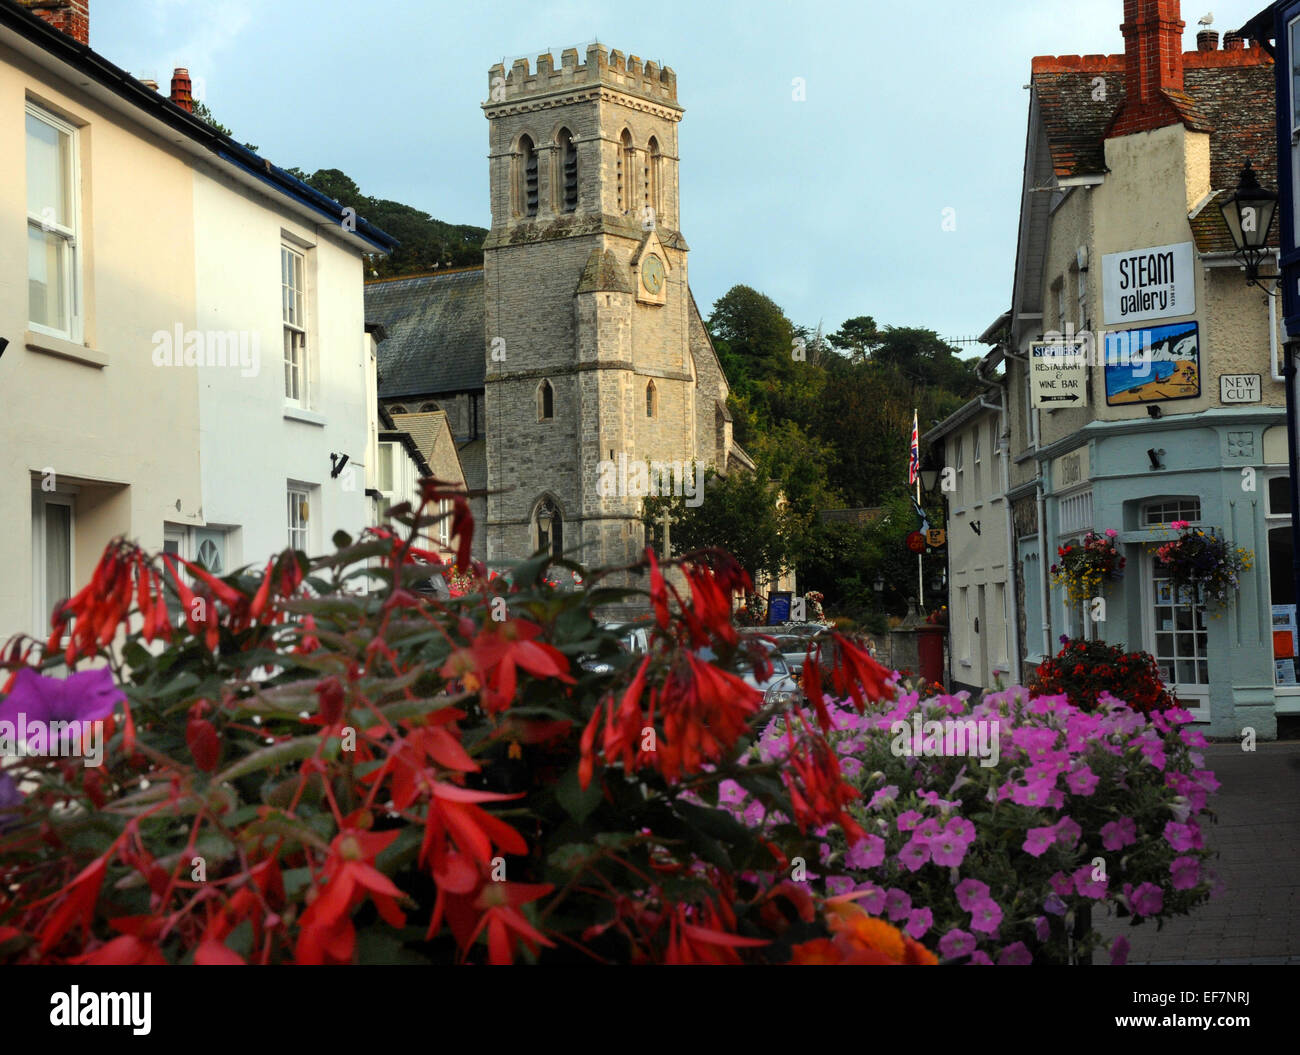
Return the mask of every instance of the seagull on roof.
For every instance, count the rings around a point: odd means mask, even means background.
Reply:
[[[1214,18],[1213,11],[1207,13],[1198,20],[1198,25],[1205,27],[1208,27],[1213,24]]]

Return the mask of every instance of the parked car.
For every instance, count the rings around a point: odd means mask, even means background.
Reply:
[[[759,690],[763,695],[765,704],[785,704],[802,694],[797,678],[790,668],[784,656],[773,643],[764,641],[763,645],[768,649],[768,657],[772,667],[771,677],[763,681],[759,681],[754,674],[752,667],[746,665],[744,669],[737,672],[747,684]],[[696,651],[697,656],[709,662],[717,662],[717,654],[710,647],[703,647]]]
[[[650,627],[646,624],[630,624],[608,623],[602,625],[607,629],[612,629],[620,632],[619,645],[624,652],[636,655],[644,655],[650,651]],[[593,673],[605,674],[614,671],[614,665],[605,658],[592,655],[579,657],[578,663],[581,669]]]

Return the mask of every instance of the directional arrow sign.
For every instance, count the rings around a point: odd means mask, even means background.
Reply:
[[[1035,408],[1058,409],[1069,407],[1083,407],[1087,405],[1087,358],[1085,342],[1061,340],[1031,344],[1030,356],[1032,403]]]

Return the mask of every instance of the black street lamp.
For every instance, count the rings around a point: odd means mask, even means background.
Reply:
[[[1220,205],[1238,257],[1244,262],[1248,284],[1255,285],[1271,296],[1278,295],[1281,275],[1264,276],[1273,280],[1274,289],[1260,283],[1259,264],[1268,253],[1267,244],[1270,226],[1279,200],[1278,192],[1261,187],[1248,159],[1242,171],[1238,186]],[[1300,469],[1297,464],[1297,418],[1298,412],[1296,386],[1297,370],[1296,355],[1299,342],[1291,338],[1284,343],[1283,375],[1285,384],[1291,517],[1293,602],[1300,602]]]
[[[1237,188],[1220,203],[1220,208],[1234,244],[1236,254],[1245,264],[1248,283],[1257,285],[1269,292],[1259,281],[1261,261],[1268,255],[1267,242],[1273,216],[1278,204],[1278,192],[1264,188],[1259,183],[1251,163],[1248,159],[1242,170]]]

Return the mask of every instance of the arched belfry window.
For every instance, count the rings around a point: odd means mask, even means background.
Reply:
[[[657,137],[651,137],[647,147],[644,170],[644,204],[653,209],[656,216],[662,211],[660,196],[661,166],[661,152]]]
[[[527,134],[520,138],[515,158],[516,169],[514,174],[515,214],[519,216],[536,216],[538,207],[538,156],[534,142]]]
[[[563,522],[561,513],[555,503],[548,496],[539,503],[534,517],[535,539],[536,549],[547,552],[553,557],[557,558],[563,555]]]
[[[630,131],[626,129],[621,134],[618,152],[618,211],[623,214],[633,209],[634,197],[632,192],[635,164],[635,153]]]
[[[537,391],[537,401],[538,421],[544,421],[552,420],[554,416],[554,390],[549,380],[543,380],[539,385]]]
[[[650,381],[647,385],[646,390],[646,409],[647,417],[652,418],[656,417],[657,413],[657,390],[654,382]]]
[[[573,213],[578,209],[578,158],[575,140],[568,129],[561,129],[557,137],[557,141],[560,170],[560,178],[557,182],[560,189],[560,195],[557,204],[560,212]]]

